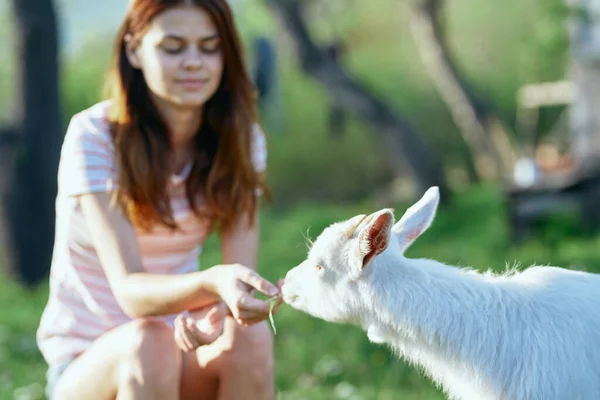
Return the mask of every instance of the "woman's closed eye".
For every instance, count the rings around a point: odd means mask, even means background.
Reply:
[[[218,52],[220,49],[220,42],[218,38],[214,38],[209,40],[208,40],[201,43],[199,48],[201,52],[208,54],[212,54]]]
[[[182,41],[174,39],[168,39],[162,42],[161,42],[160,46],[162,50],[169,54],[176,54],[181,52],[185,49],[185,45]]]
[[[161,49],[165,52],[169,54],[177,54],[182,52],[186,50],[187,44],[180,40],[168,39],[160,44]],[[208,54],[212,54],[217,53],[220,49],[220,42],[217,37],[216,38],[202,41],[198,44],[198,49],[201,53]]]

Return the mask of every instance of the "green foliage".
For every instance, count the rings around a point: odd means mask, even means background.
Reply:
[[[563,0],[506,0],[502,5],[474,0],[446,1],[445,13],[450,42],[461,68],[475,85],[480,94],[491,99],[494,104],[507,116],[514,119],[516,92],[522,84],[558,80],[566,78],[568,37],[566,27],[566,10],[563,5]]]
[[[307,316],[283,304],[275,315],[276,377],[278,396],[281,400],[354,398],[368,400],[407,399],[442,400],[442,395],[418,371],[397,358],[385,347],[369,343],[364,333],[357,327],[331,324]],[[501,194],[490,187],[479,187],[457,194],[452,205],[441,209],[433,225],[408,251],[408,257],[431,257],[444,262],[500,272],[518,263],[522,268],[534,263],[554,265],[600,272],[599,237],[585,238],[570,218],[553,219],[540,226],[540,236],[520,246],[510,246],[507,239],[506,215]],[[4,280],[0,285],[0,303],[4,306],[0,318],[0,399],[10,399],[17,388],[30,394],[33,400],[44,383],[45,366],[35,344],[35,332],[47,295],[45,286],[30,293]],[[285,211],[266,209],[261,218],[261,244],[258,271],[273,282],[283,277],[288,270],[302,261],[306,255],[307,238],[314,239],[329,224],[356,214],[373,212],[375,208],[369,203],[341,205],[328,204],[307,204]],[[219,242],[214,234],[206,244],[201,259],[203,269],[221,262]],[[397,217],[408,204],[396,204]]]
[[[94,104],[103,98],[102,93],[103,78],[105,77],[112,52],[112,41],[104,41],[91,41],[66,63],[63,65],[61,77],[62,81],[63,105],[65,112],[65,118],[70,119],[72,115]]]
[[[235,9],[240,29],[250,57],[250,38],[259,33],[272,35],[278,46],[283,128],[267,126],[269,143],[268,176],[277,207],[285,207],[310,199],[352,201],[368,196],[388,181],[392,174],[379,142],[369,127],[352,115],[348,116],[347,136],[333,141],[328,132],[327,118],[331,102],[326,92],[312,80],[301,73],[287,35],[279,34],[280,26],[262,0],[247,0],[246,4]],[[409,29],[409,3],[390,0],[374,0],[369,2],[352,1],[337,11],[320,1],[313,1],[307,12],[316,41],[325,44],[342,35],[348,50],[343,60],[350,74],[403,115],[425,135],[426,139],[441,156],[448,171],[464,167],[464,146],[445,106],[440,99],[423,67]],[[520,85],[533,81],[562,79],[565,75],[566,41],[561,0],[507,0],[502,5],[474,0],[446,1],[443,13],[451,51],[468,80],[473,83],[478,93],[495,104],[510,121],[514,117],[516,91]],[[64,115],[67,120],[75,113],[99,100],[102,79],[111,51],[113,31],[109,34],[96,34],[76,55],[65,58],[62,73]],[[12,102],[11,89],[0,93],[1,108],[8,111]],[[11,82],[15,80],[1,78],[12,75],[10,64],[3,64],[0,70],[0,81]],[[551,112],[542,115],[542,125],[547,126],[557,113]],[[63,9],[70,4],[64,1]]]

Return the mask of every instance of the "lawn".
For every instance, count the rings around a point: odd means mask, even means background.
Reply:
[[[356,327],[328,324],[283,306],[275,318],[278,333],[276,337],[277,385],[279,399],[290,400],[350,399],[379,400],[395,399],[420,400],[444,399],[442,395],[417,370],[394,358],[387,348],[369,343],[365,335]],[[568,216],[553,219],[541,226],[539,237],[519,246],[512,246],[508,243],[503,205],[499,193],[491,188],[474,188],[456,195],[452,204],[440,210],[432,227],[408,252],[407,256],[436,258],[445,262],[501,271],[508,265],[552,264],[564,267],[600,271],[600,237],[583,237],[578,231],[576,221]],[[34,291],[27,291],[6,280],[0,283],[0,303],[4,306],[0,318],[0,399],[42,399],[45,367],[35,344],[35,329],[47,295],[46,285]],[[313,239],[329,223],[363,212],[374,211],[369,203],[344,205],[307,205],[283,212],[266,209],[263,213],[260,264],[261,274],[274,281],[283,276],[287,270],[301,261],[306,253],[305,235]],[[219,262],[218,243],[214,235],[206,245],[202,260],[204,267]],[[393,205],[399,213],[406,208],[406,204]]]

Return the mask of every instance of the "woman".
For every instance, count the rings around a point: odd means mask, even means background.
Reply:
[[[119,33],[109,83],[111,98],[73,116],[62,147],[58,184],[56,235],[50,281],[50,296],[38,329],[38,345],[48,363],[48,394],[50,399],[274,399],[272,338],[267,322],[269,303],[253,297],[255,289],[270,296],[279,295],[279,289],[255,273],[258,243],[257,200],[264,191],[265,149],[263,134],[256,124],[253,88],[247,76],[239,41],[226,0],[132,0]],[[217,224],[222,243],[222,264],[198,272],[199,247]]]

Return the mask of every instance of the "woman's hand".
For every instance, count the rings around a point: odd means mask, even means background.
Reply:
[[[206,271],[209,275],[209,280],[214,289],[215,293],[227,304],[231,314],[238,324],[245,326],[249,326],[267,319],[269,315],[270,302],[257,299],[253,296],[256,290],[270,297],[277,296],[277,301],[273,311],[274,314],[282,301],[279,288],[263,278],[255,271],[240,264],[227,264],[213,267]]]
[[[209,344],[218,338],[223,332],[225,318],[228,312],[227,307],[222,301],[190,312],[188,317],[183,314],[178,315],[175,321],[175,340],[179,348],[183,351],[187,352],[192,351],[201,346]]]

